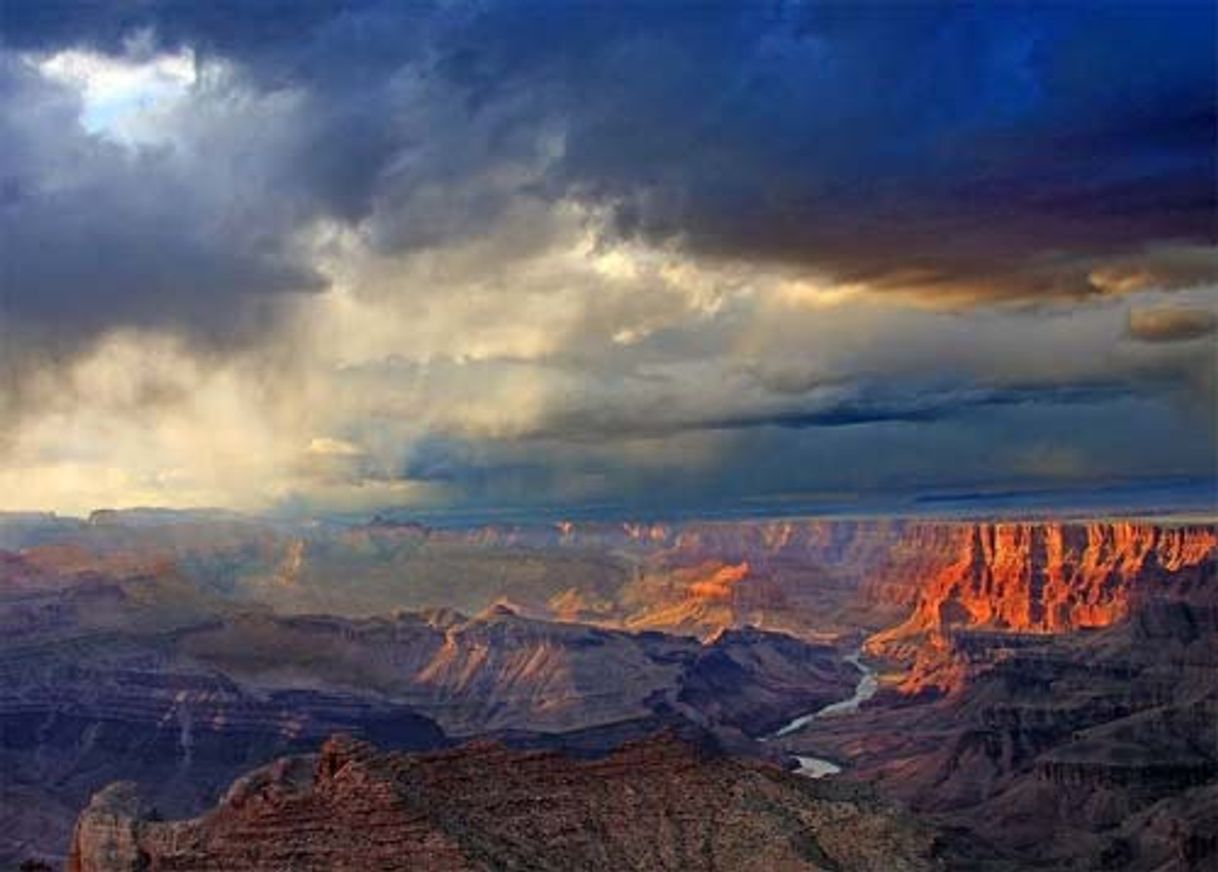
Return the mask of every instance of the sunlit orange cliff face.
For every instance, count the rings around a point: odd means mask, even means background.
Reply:
[[[1170,527],[1145,524],[1100,522],[1094,523],[1003,523],[960,526],[955,562],[923,583],[913,614],[903,623],[872,638],[872,648],[881,649],[896,642],[968,628],[1027,633],[1050,633],[1109,626],[1126,616],[1136,597],[1171,593],[1170,575],[1203,563],[1218,547],[1218,534],[1213,527],[1201,525]]]

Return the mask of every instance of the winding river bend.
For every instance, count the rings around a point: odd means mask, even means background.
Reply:
[[[862,674],[851,697],[797,717],[768,736],[767,740],[782,738],[803,729],[816,720],[837,716],[857,711],[862,703],[873,698],[879,686],[877,673],[862,661],[862,650],[858,649],[843,659],[857,667]],[[842,767],[831,761],[823,758],[795,755],[800,765],[796,773],[813,778],[820,778],[840,773]]]

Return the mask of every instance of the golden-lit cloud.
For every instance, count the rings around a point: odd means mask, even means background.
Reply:
[[[1214,294],[1209,288],[1177,294],[1181,306],[1147,305],[1160,295],[1145,292],[1039,310],[938,310],[859,285],[840,286],[784,268],[750,270],[630,243],[616,248],[590,244],[586,221],[563,209],[517,253],[498,235],[519,233],[509,225],[475,242],[413,256],[379,256],[354,239],[320,253],[318,263],[332,277],[329,291],[309,297],[266,343],[222,354],[162,331],[113,331],[70,364],[33,368],[23,374],[23,412],[7,426],[0,509],[44,507],[80,512],[104,505],[226,506],[242,509],[361,510],[389,504],[435,505],[466,496],[470,477],[490,476],[509,500],[543,487],[546,499],[577,502],[610,499],[625,481],[667,476],[710,476],[753,427],[838,426],[856,420],[937,420],[949,409],[1026,403],[1002,397],[1007,384],[1032,397],[1057,385],[1104,385],[1164,366],[1197,366],[1174,358],[1154,365],[1150,349],[1121,349],[1126,335],[1156,341],[1201,337],[1214,329]],[[1080,446],[1041,435],[1011,456],[1016,474],[1074,478],[1087,474]]]
[[[1218,329],[1218,313],[1212,309],[1159,306],[1154,308],[1134,308],[1130,310],[1128,327],[1130,336],[1148,342],[1179,342],[1212,337]]]

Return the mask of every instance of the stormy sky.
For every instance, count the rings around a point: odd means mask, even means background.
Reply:
[[[103,505],[219,506],[269,512],[369,512],[386,506],[538,509],[606,505],[646,511],[902,499],[923,494],[1085,491],[1168,482],[1211,487],[1218,474],[1218,306],[1215,11],[1210,3],[679,2],[380,2],[376,0],[6,0],[0,17],[0,508],[80,512]]]

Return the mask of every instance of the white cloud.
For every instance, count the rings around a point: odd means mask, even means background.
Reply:
[[[119,56],[105,55],[79,49],[69,49],[46,55],[27,58],[43,75],[78,91],[83,101],[81,124],[91,132],[130,142],[159,139],[155,124],[142,123],[155,113],[187,95],[197,79],[196,57],[191,49],[183,48],[175,53],[151,55],[138,51],[138,44],[131,44],[127,55]]]

